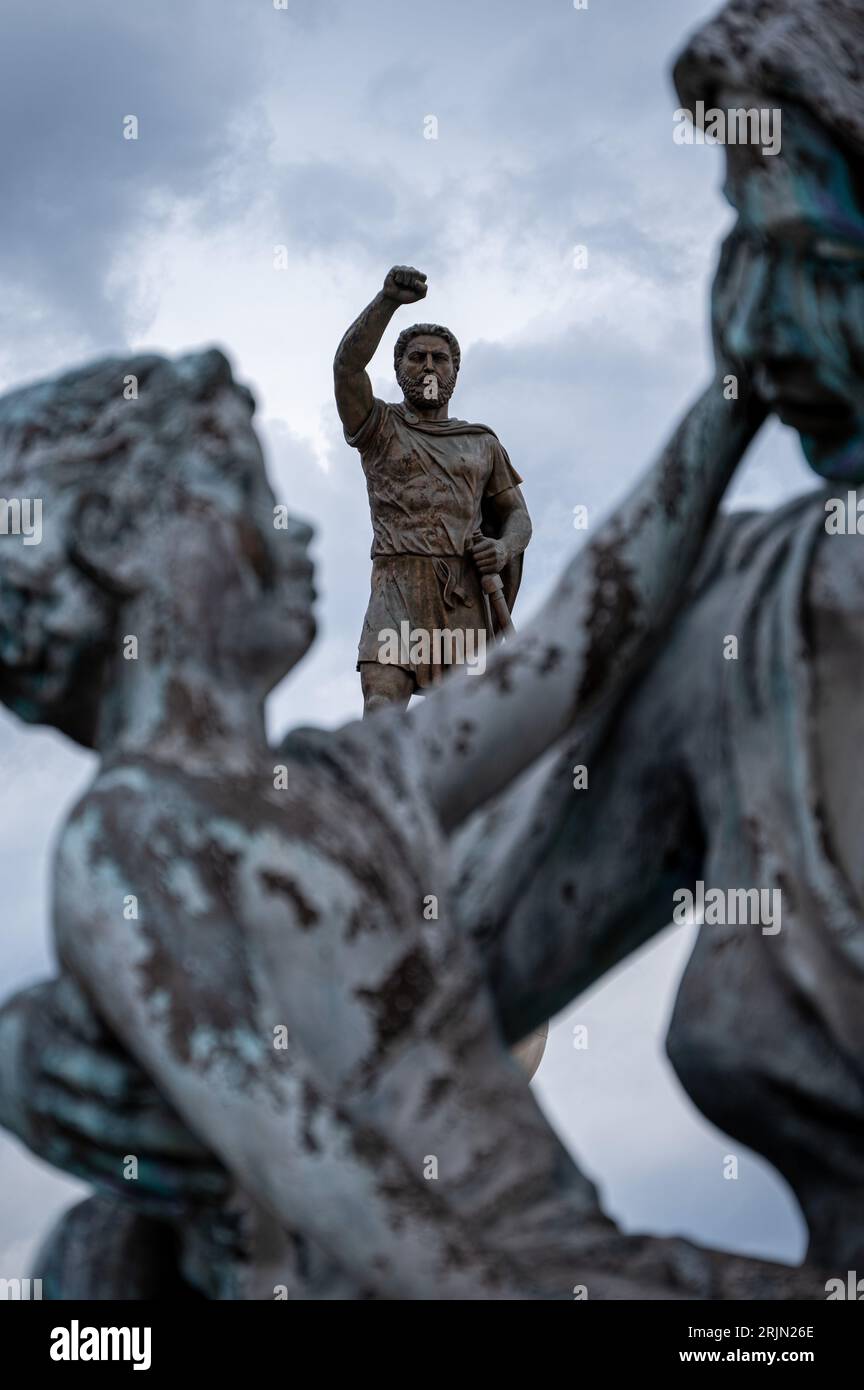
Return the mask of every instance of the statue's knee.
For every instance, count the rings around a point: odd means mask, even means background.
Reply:
[[[383,708],[403,707],[407,706],[408,696],[403,699],[396,695],[389,695],[378,692],[366,694],[364,701],[364,717],[368,716]]]
[[[384,707],[406,708],[410,698],[412,683],[411,677],[399,668],[370,664],[361,671],[361,686],[364,702],[364,717]]]

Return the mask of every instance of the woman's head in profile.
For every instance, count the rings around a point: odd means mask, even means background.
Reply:
[[[715,342],[723,358],[746,373],[769,408],[799,434],[806,459],[815,472],[828,479],[850,483],[864,482],[864,74],[853,61],[864,31],[864,6],[857,0],[734,0],[690,42],[676,65],[675,78],[686,109],[727,112],[727,132],[745,128],[735,114],[771,112],[778,139],[767,153],[761,143],[732,143],[727,133],[725,193],[736,214],[736,223],[725,241],[714,287],[712,311]]]
[[[85,746],[100,746],[111,689],[124,680],[147,679],[155,664],[164,675],[161,689],[152,692],[184,708],[186,672],[206,673],[215,685],[238,684],[262,698],[306,652],[315,635],[308,526],[278,513],[252,423],[252,393],[235,382],[227,358],[214,349],[171,360],[153,354],[105,360],[9,393],[0,400],[0,499],[41,504],[41,537],[0,534],[0,699],[24,720],[54,725]]]

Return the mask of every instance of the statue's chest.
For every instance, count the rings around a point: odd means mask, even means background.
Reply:
[[[392,495],[417,501],[436,500],[443,502],[459,494],[472,498],[481,494],[491,470],[491,461],[487,442],[483,436],[404,437],[397,433],[379,454],[366,462],[366,473],[370,491],[385,500]]]

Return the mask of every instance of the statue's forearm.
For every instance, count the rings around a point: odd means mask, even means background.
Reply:
[[[500,538],[505,545],[511,558],[515,557],[523,553],[529,544],[532,533],[532,526],[526,509],[520,507],[510,512],[505,519],[501,529]]]
[[[379,292],[349,327],[339,345],[334,360],[334,371],[338,374],[350,375],[364,370],[374,355],[395,311],[399,307],[396,301]]]

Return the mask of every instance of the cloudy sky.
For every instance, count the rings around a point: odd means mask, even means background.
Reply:
[[[412,263],[428,273],[430,291],[418,315],[451,325],[464,349],[455,413],[491,424],[521,471],[535,527],[519,609],[525,619],[574,545],[573,506],[587,503],[592,519],[613,504],[655,451],[708,372],[707,291],[718,239],[730,218],[720,194],[720,150],[674,144],[669,63],[686,33],[716,6],[694,0],[538,0],[440,0],[434,7],[344,0],[245,0],[75,0],[4,0],[0,29],[0,391],[103,354],[143,348],[174,352],[219,343],[259,401],[258,421],[278,498],[317,525],[321,634],[314,653],[271,707],[274,734],[295,723],[338,724],[360,712],[355,650],[368,589],[370,527],[358,457],[344,445],[332,398],[331,358],[340,336],[394,263]],[[737,1250],[795,1259],[802,1251],[802,1223],[783,1183],[759,1160],[723,1137],[695,1113],[661,1054],[664,1026],[689,944],[687,928],[673,930],[558,1019],[536,1085],[542,1104],[627,1228],[679,1233]],[[5,993],[51,969],[46,927],[46,865],[53,833],[92,772],[92,760],[50,733],[23,729],[0,711],[0,973]],[[0,1277],[23,1275],[34,1240],[77,1189],[0,1136]],[[734,505],[771,505],[811,485],[793,437],[774,425],[760,439],[734,487]],[[391,367],[394,335],[419,312],[398,315],[371,368],[377,395],[397,398]],[[739,1182],[722,1180],[723,1155],[739,1154]],[[590,1024],[590,1049],[572,1048],[574,1023]],[[138,117],[138,140],[123,139],[125,117]],[[587,248],[587,268],[576,268],[575,247]]]

